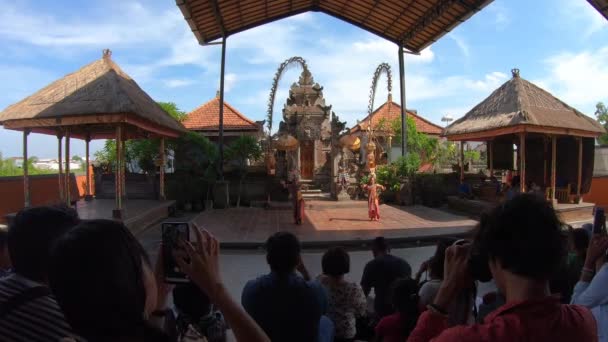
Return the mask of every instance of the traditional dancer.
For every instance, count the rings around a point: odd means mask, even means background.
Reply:
[[[292,198],[293,204],[293,213],[295,224],[300,225],[302,224],[304,213],[304,202],[301,189],[301,184],[299,180],[299,174],[297,170],[292,170],[290,177],[291,178],[287,183],[283,182],[283,185],[286,186]]]
[[[370,220],[379,220],[380,218],[379,210],[378,187],[382,192],[386,188],[380,184],[376,184],[376,177],[374,173],[371,173],[368,184],[364,186],[364,190],[368,192],[368,212]]]

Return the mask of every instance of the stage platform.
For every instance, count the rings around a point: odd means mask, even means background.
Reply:
[[[576,204],[568,204],[560,203],[556,204],[554,208],[561,218],[564,223],[571,224],[590,222],[593,220],[593,209],[596,204],[583,202]],[[474,200],[465,199],[454,196],[448,196],[448,204],[451,209],[456,211],[465,213],[473,217],[478,217],[483,212],[491,209],[497,204],[491,202],[473,199]]]
[[[477,221],[441,210],[420,206],[403,207],[383,204],[380,209],[381,221],[369,221],[366,201],[347,201],[343,202],[327,201],[307,201],[304,222],[299,226],[294,224],[291,210],[268,210],[261,208],[233,208],[203,212],[195,218],[196,222],[207,229],[221,241],[223,247],[240,248],[259,248],[271,234],[280,231],[289,231],[295,234],[306,248],[323,247],[334,245],[359,246],[378,236],[383,236],[396,242],[409,243],[422,243],[426,241],[434,241],[441,236],[458,236],[468,233],[475,225]]]
[[[170,212],[170,208],[175,205],[175,201],[171,200],[143,200],[129,199],[123,201],[124,215],[124,223],[130,229],[132,233],[136,235],[142,232],[150,226],[168,217]],[[88,202],[83,200],[77,201],[76,208],[81,219],[112,219],[112,211],[115,207],[115,201],[112,199],[95,199]]]

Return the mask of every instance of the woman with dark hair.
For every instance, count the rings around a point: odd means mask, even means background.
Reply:
[[[403,278],[395,281],[392,286],[391,299],[396,313],[385,317],[379,322],[375,329],[376,334],[375,339],[376,342],[398,342],[405,341],[416,325],[419,314],[418,303],[418,285],[415,280],[408,278]]]
[[[81,223],[58,240],[51,255],[49,278],[50,286],[68,322],[75,331],[89,341],[95,342],[116,341],[120,342],[169,341],[168,335],[152,325],[153,317],[162,318],[166,313],[166,298],[171,288],[165,283],[162,268],[162,259],[157,261],[155,275],[147,254],[141,245],[122,223],[108,220],[92,220]],[[201,288],[222,311],[233,329],[237,339],[252,341],[268,341],[267,337],[249,316],[229,297],[219,275],[219,243],[207,233],[193,227],[197,239],[195,244],[181,240],[182,249],[175,252],[177,262],[182,272],[186,273],[191,281]]]
[[[333,247],[326,251],[322,258],[322,269],[323,273],[318,279],[327,291],[329,305],[327,316],[333,321],[335,328],[335,337],[334,341],[353,341],[357,333],[356,324],[356,318],[365,316],[367,302],[361,286],[355,282],[346,281],[344,275],[350,272],[350,258],[347,252],[341,247]]]

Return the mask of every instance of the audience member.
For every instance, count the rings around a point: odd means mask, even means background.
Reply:
[[[325,252],[322,258],[322,267],[323,275],[319,276],[319,281],[327,291],[329,306],[327,315],[333,321],[335,328],[335,337],[334,341],[338,342],[343,341],[353,341],[357,332],[356,327],[356,318],[364,316],[366,312],[367,303],[366,298],[359,284],[345,280],[344,276],[350,271],[350,258],[347,252],[342,248],[338,247],[334,247]]]
[[[587,250],[587,254],[579,281],[574,288],[572,299],[572,304],[579,304],[585,306],[590,309],[596,319],[598,330],[598,338],[600,342],[608,342],[608,265],[607,261],[608,243],[608,236],[602,235],[595,235],[591,241]]]
[[[261,327],[273,342],[292,341],[317,341],[319,337],[319,324],[323,310],[322,296],[326,296],[321,289],[309,282],[309,274],[302,262],[300,252],[301,248],[299,240],[291,233],[287,232],[277,232],[266,241],[267,260],[271,273],[249,281],[244,287],[242,295],[242,304],[245,309]],[[296,268],[303,276],[302,278],[296,274]]]
[[[472,245],[451,245],[446,251],[444,282],[429,309],[421,315],[417,324],[408,341],[413,342],[432,340],[436,342],[451,341],[597,341],[597,327],[590,311],[582,306],[560,304],[559,299],[551,296],[549,290],[549,280],[560,264],[563,254],[563,245],[561,239],[561,224],[552,206],[537,196],[522,194],[496,208],[487,215],[482,216],[477,233]],[[448,328],[448,308],[465,286],[470,283],[471,274],[478,275],[488,272],[492,275],[500,292],[505,295],[507,303],[486,317],[485,323]]]
[[[14,341],[58,341],[63,338],[77,337],[66,322],[64,316],[54,297],[50,293],[48,286],[48,263],[51,244],[79,221],[77,214],[74,210],[60,207],[35,207],[21,210],[15,217],[7,233],[8,250],[12,264],[12,273],[0,280],[0,339]]]
[[[375,293],[374,306],[375,313],[378,319],[395,312],[389,300],[389,292],[391,284],[398,278],[407,278],[411,277],[411,267],[406,261],[399,257],[390,254],[390,248],[387,241],[382,237],[376,237],[372,243],[372,251],[374,259],[368,262],[364,269],[361,281],[361,285],[365,295],[368,296],[373,287]]]
[[[10,274],[11,266],[11,262],[8,247],[8,232],[6,228],[0,226],[0,278]]]
[[[108,341],[138,342],[143,341],[170,341],[168,335],[157,327],[167,313],[167,297],[172,287],[163,282],[162,253],[160,253],[154,273],[146,252],[140,244],[122,223],[108,220],[91,220],[80,224],[58,240],[52,254],[49,276],[50,285],[68,321],[75,330],[89,341],[103,342]],[[203,237],[199,229],[194,229],[197,240],[194,247],[190,242],[181,242],[183,249],[175,252],[177,262],[181,270],[215,302],[227,318],[238,340],[257,341],[269,341],[262,331],[229,296],[219,277],[218,242],[207,234]]]
[[[379,322],[375,329],[376,334],[375,339],[376,342],[398,342],[405,341],[415,326],[419,315],[418,304],[419,299],[417,293],[418,289],[418,285],[415,280],[407,278],[395,280],[392,286],[391,297],[393,306],[397,312],[385,317]]]
[[[421,312],[426,310],[428,304],[432,304],[443,282],[445,253],[446,249],[454,243],[458,239],[450,238],[444,238],[438,242],[435,254],[428,262],[428,274],[430,279],[421,286],[418,293],[419,297],[419,307]],[[473,284],[463,291],[458,296],[449,309],[448,325],[451,326],[463,324],[468,324],[474,322],[473,307],[475,298]]]
[[[203,336],[209,342],[222,342],[226,341],[226,333],[227,327],[225,321],[221,312],[214,310],[213,306],[209,298],[199,287],[192,283],[185,284],[177,284],[173,290],[173,302],[178,315],[177,318],[177,324],[178,340],[183,342],[190,341],[198,341],[203,340]]]

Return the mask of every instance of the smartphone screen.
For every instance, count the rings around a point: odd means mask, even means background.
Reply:
[[[604,234],[605,232],[606,218],[604,209],[600,207],[599,207],[595,209],[593,231],[594,234]]]
[[[161,227],[162,233],[163,257],[165,281],[171,283],[178,283],[189,282],[185,274],[181,272],[173,256],[173,250],[178,249],[178,242],[180,238],[185,241],[189,241],[189,225],[185,222],[174,223],[168,222],[164,222]]]

